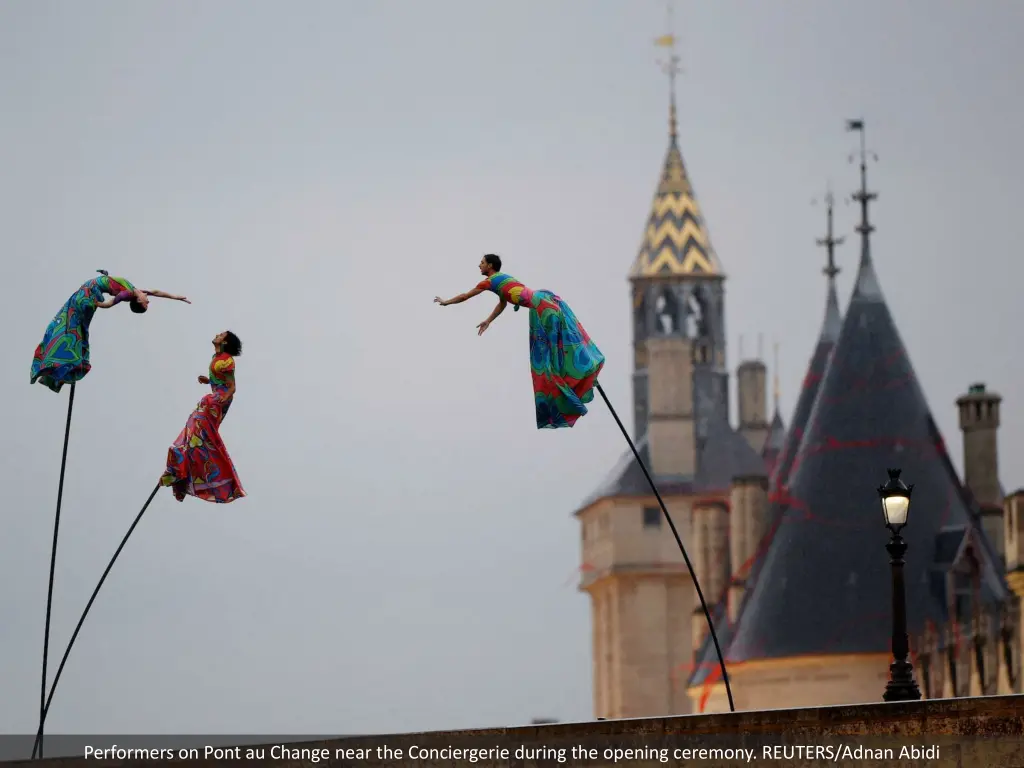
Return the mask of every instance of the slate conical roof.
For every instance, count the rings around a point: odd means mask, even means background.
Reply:
[[[890,648],[891,578],[885,546],[888,537],[875,487],[885,482],[887,467],[902,468],[904,481],[915,485],[908,526],[902,532],[909,546],[905,568],[909,631],[919,631],[926,620],[942,621],[946,611],[935,587],[936,553],[942,531],[954,526],[976,533],[969,502],[945,452],[944,445],[882,293],[871,258],[865,222],[860,266],[854,291],[794,465],[782,514],[731,639],[728,661],[828,653],[886,652]],[[986,566],[986,595],[1005,595],[1005,584],[990,563]]]
[[[793,420],[777,459],[771,479],[771,491],[773,495],[786,488],[799,445],[802,439],[827,366],[842,325],[834,280],[830,278],[822,327],[804,379],[794,413]]]
[[[842,325],[836,291],[835,278],[840,270],[835,264],[835,247],[843,243],[844,238],[835,238],[833,231],[833,217],[834,199],[830,190],[826,195],[827,228],[825,237],[818,240],[817,244],[827,249],[827,264],[823,271],[827,277],[828,285],[824,318],[816,346],[805,375],[789,432],[781,449],[772,474],[770,488],[773,497],[777,497],[786,487],[794,460],[819,390],[820,384]]]
[[[842,327],[834,277],[841,271],[835,265],[835,247],[843,243],[844,238],[835,238],[833,234],[833,197],[830,191],[826,195],[827,225],[826,236],[816,242],[827,249],[828,261],[823,271],[828,279],[824,318],[817,342],[806,373],[789,430],[783,430],[778,404],[779,396],[777,382],[775,395],[776,403],[772,429],[765,447],[764,458],[770,477],[769,490],[772,502],[768,513],[769,529],[751,557],[750,570],[746,580],[747,589],[735,624],[728,623],[725,598],[716,609],[719,613],[714,623],[723,648],[728,650],[751,597],[751,587],[755,584],[764,564],[765,556],[784,511],[785,486],[800,445],[828,363]],[[689,684],[694,685],[719,678],[717,655],[708,636],[696,656]],[[776,421],[780,429],[776,431]]]

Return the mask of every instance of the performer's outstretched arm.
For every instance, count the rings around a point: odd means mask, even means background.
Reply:
[[[181,301],[190,304],[191,302],[184,296],[172,294],[158,290],[145,290],[143,291],[146,295],[162,298]]]
[[[483,334],[489,326],[505,309],[508,303],[505,298],[501,298],[498,304],[487,319],[478,325],[478,336]]]
[[[439,304],[442,306],[447,306],[453,304],[461,303],[480,294],[484,289],[478,286],[465,293],[460,294],[448,300],[444,300],[439,297],[435,297],[434,302]]]
[[[154,290],[145,290],[133,292],[125,290],[110,298],[96,304],[96,308],[109,308],[124,301],[131,301],[136,299],[143,294],[156,297],[181,301],[185,303],[192,304],[186,297],[167,293],[162,291]]]

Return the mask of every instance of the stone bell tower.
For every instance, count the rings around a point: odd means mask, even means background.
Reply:
[[[726,361],[724,310],[724,279],[679,149],[674,95],[670,106],[670,142],[641,247],[630,274],[633,309],[635,435],[648,435],[652,468],[657,475],[692,477],[697,473],[697,458],[708,433],[708,424],[717,415],[728,421],[728,376]]]
[[[719,575],[717,590],[724,590],[728,556],[725,528],[725,505],[709,506],[694,488],[711,486],[701,474],[701,455],[710,454],[716,467],[730,477],[737,444],[759,459],[728,426],[728,394],[725,352],[723,277],[679,149],[675,95],[670,98],[668,146],[637,256],[629,273],[633,328],[635,445],[655,479],[674,526],[701,568]],[[600,486],[575,512],[582,528],[580,589],[589,595],[592,609],[595,716],[613,718],[687,714],[691,707],[686,685],[693,665],[695,592],[693,582],[663,513],[632,453],[628,451]],[[673,54],[667,68],[673,84],[678,60]],[[659,43],[671,47],[675,38],[667,34]]]

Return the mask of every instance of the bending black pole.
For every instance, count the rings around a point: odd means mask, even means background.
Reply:
[[[39,757],[42,758],[43,730],[43,723],[50,707],[55,690],[74,643],[95,600],[101,587],[119,555],[162,485],[158,482],[126,533],[100,578],[87,604],[71,637],[59,666],[42,710],[39,728],[33,748],[32,756],[34,760],[38,746]]]
[[[599,382],[595,382],[595,386],[611,413],[633,453],[649,484],[671,529],[691,576],[707,622],[712,640],[714,644],[718,658],[731,712],[735,712],[734,702],[724,659],[711,616],[696,575],[681,539],[664,502],[651,476],[627,431],[610,402]]]
[[[54,524],[45,618],[40,701],[39,740],[40,759],[42,755],[42,740],[46,693],[48,650],[50,631],[53,591],[55,575],[55,568],[63,487],[64,482],[75,389],[75,383],[71,383],[70,388],[68,410],[59,479],[57,501]]]

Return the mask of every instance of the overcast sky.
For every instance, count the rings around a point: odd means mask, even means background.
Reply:
[[[508,312],[480,339],[474,328],[493,308],[492,296],[442,309],[431,303],[474,286],[481,253],[500,252],[510,274],[565,298],[609,358],[601,383],[630,420],[630,315],[626,275],[640,242],[667,142],[667,87],[651,40],[664,32],[665,6],[656,0],[356,2],[0,0],[0,239],[8,285],[0,316],[7,333],[0,396],[7,405],[0,513],[0,732],[35,731],[49,550],[68,395],[28,384],[31,355],[57,308],[98,269],[193,299],[193,306],[155,300],[144,317],[120,307],[98,313],[92,327],[92,371],[76,391],[55,591],[51,671],[109,557],[163,469],[166,451],[199,397],[214,334],[230,327],[246,345],[237,367],[238,394],[222,432],[249,497],[224,507],[160,493],[110,576],[71,656],[48,721],[47,732],[374,732],[520,724],[535,716],[585,720],[592,715],[589,604],[576,587],[580,536],[572,513],[626,447],[601,402],[573,430],[536,431],[532,409],[525,314]],[[1023,3],[934,0],[754,3],[681,3],[676,15],[685,72],[679,83],[681,147],[726,272],[730,365],[742,334],[747,354],[780,341],[782,402],[787,422],[821,322],[824,211],[811,205],[830,179],[841,198],[858,183],[845,118],[864,117],[879,163],[872,168],[877,272],[932,409],[961,466],[954,398],[976,379],[1005,394],[1000,445],[1003,483],[1024,486],[1019,231]],[[856,266],[855,208],[840,205],[840,302],[845,309]]]

